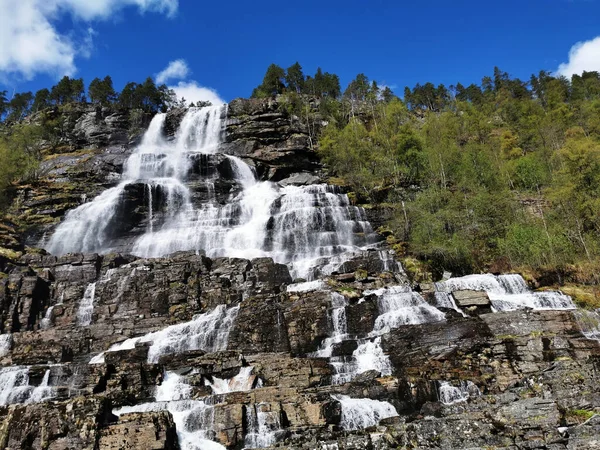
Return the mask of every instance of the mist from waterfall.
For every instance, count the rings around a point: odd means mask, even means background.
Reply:
[[[131,185],[144,184],[144,200],[147,205],[147,227],[130,240],[130,253],[143,257],[159,257],[185,250],[203,251],[210,257],[239,257],[243,258],[272,257],[276,262],[289,264],[293,277],[310,279],[329,274],[360,249],[372,243],[374,233],[362,209],[351,205],[347,196],[334,187],[323,184],[304,186],[282,186],[276,183],[258,181],[255,170],[238,157],[225,154],[233,179],[241,189],[234,190],[225,204],[220,204],[213,195],[202,203],[195,202],[188,184],[193,158],[217,154],[225,125],[226,110],[220,107],[192,108],[185,115],[173,140],[169,141],[163,136],[166,114],[158,114],[154,117],[140,144],[125,163],[121,184],[103,192],[92,201],[70,211],[44,246],[50,253],[89,252],[107,253],[115,249],[114,229],[119,227],[120,214],[130,216],[133,211],[122,211],[124,199],[131,195]],[[209,193],[214,191],[214,177],[201,177]],[[158,200],[164,203],[159,221],[154,206]]]

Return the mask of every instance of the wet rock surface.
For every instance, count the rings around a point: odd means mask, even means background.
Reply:
[[[134,448],[175,449],[178,444],[176,421],[168,410],[114,414],[119,408],[153,403],[167,372],[185,376],[193,399],[211,401],[214,440],[231,449],[246,445],[250,427],[248,416],[259,404],[261,417],[275,417],[279,431],[270,446],[290,448],[488,448],[593,448],[597,443],[597,421],[594,414],[600,404],[598,369],[600,350],[598,342],[584,338],[572,312],[522,310],[456,318],[449,314],[447,321],[395,327],[382,335],[381,347],[392,363],[392,374],[383,377],[375,370],[363,372],[345,384],[332,384],[335,369],[328,358],[313,356],[331,332],[332,292],[348,295],[347,318],[348,333],[358,335],[372,329],[379,307],[374,299],[357,302],[368,290],[398,283],[396,276],[369,274],[363,281],[339,284],[334,273],[324,289],[286,292],[291,282],[287,268],[266,258],[251,260],[222,258],[212,259],[190,252],[181,252],[166,258],[144,259],[123,255],[74,254],[61,257],[31,253],[7,265],[2,275],[1,306],[3,336],[11,336],[0,357],[3,372],[16,365],[27,368],[31,389],[43,385],[45,374],[52,393],[38,402],[13,400],[0,407],[0,442],[3,448]],[[189,321],[220,306],[240,307],[223,351],[188,350],[164,353],[157,361],[149,362],[150,342],[107,353],[101,363],[89,364],[91,359],[117,343]],[[343,431],[337,395],[389,402],[399,415],[364,430]],[[95,282],[92,321],[87,327],[78,324],[78,314],[86,289]],[[469,381],[475,387],[450,405],[440,401],[441,382],[458,388]],[[250,369],[247,385],[215,396],[212,383],[233,378]],[[337,355],[351,354],[357,347],[338,344]]]

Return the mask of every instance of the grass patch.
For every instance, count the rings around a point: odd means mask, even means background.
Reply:
[[[568,421],[574,421],[580,423],[582,423],[588,420],[596,414],[594,412],[582,409],[574,409],[566,411],[565,415]]]
[[[586,309],[595,309],[600,308],[600,293],[597,287],[578,285],[567,285],[561,287],[562,292],[572,297],[573,301],[581,308]]]

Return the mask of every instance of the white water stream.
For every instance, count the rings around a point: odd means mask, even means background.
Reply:
[[[340,425],[345,430],[359,430],[378,425],[381,420],[386,418],[399,416],[394,406],[387,402],[379,401],[366,398],[357,399],[342,395],[335,395],[331,397],[340,402],[342,411]]]
[[[489,274],[472,275],[456,278],[451,278],[445,281],[436,283],[436,289],[442,293],[451,293],[452,291],[463,290],[485,291],[488,295],[495,311],[507,311],[528,308],[539,310],[574,309],[576,308],[570,297],[559,292],[551,291],[532,292],[520,274],[509,274],[497,276]]]
[[[46,370],[45,374],[40,385],[36,386],[30,385],[29,371],[30,367],[13,366],[0,369],[0,405],[6,405],[20,403],[36,403],[45,401],[51,399],[54,395],[54,389],[49,385],[50,369]]]
[[[225,305],[219,305],[213,311],[199,315],[191,321],[170,326],[158,331],[135,338],[131,338],[110,347],[106,352],[113,352],[134,349],[139,343],[150,343],[148,354],[148,362],[157,363],[162,355],[177,353],[194,350],[204,350],[208,352],[213,352],[226,350],[229,334],[240,307],[238,306],[227,309]],[[89,364],[97,364],[104,363],[104,352],[91,359]]]

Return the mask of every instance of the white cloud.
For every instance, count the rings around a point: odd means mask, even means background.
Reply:
[[[221,99],[216,91],[211,88],[201,86],[195,81],[181,81],[176,85],[168,87],[176,92],[178,99],[185,98],[186,102],[210,101],[214,105],[222,104],[226,102]]]
[[[179,0],[0,0],[0,76],[13,75],[17,74],[31,80],[37,73],[49,73],[56,76],[71,75],[76,71],[75,60],[78,56],[88,57],[93,45],[93,34],[88,30],[87,36],[82,37],[84,45],[78,45],[69,37],[69,33],[58,31],[53,23],[66,14],[80,20],[88,22],[107,19],[127,7],[136,7],[141,13],[150,12],[157,12],[171,17],[176,14]]]
[[[65,36],[58,33],[38,6],[36,0],[0,0],[0,54],[0,72],[13,73],[21,73],[25,78],[30,79],[38,72],[49,72],[57,74],[72,74],[75,70],[74,60],[75,56],[75,50],[72,42]]]
[[[82,42],[79,47],[78,50],[79,55],[85,58],[90,58],[94,48],[94,37],[98,34],[92,27],[88,27],[87,32],[83,38],[82,37]]]
[[[181,80],[187,78],[190,71],[186,61],[182,59],[178,59],[170,62],[167,67],[156,75],[155,80],[157,84],[162,84],[167,82],[170,80]]]
[[[562,75],[570,78],[574,74],[580,74],[584,71],[600,71],[600,36],[599,36],[591,40],[576,43],[569,51],[569,58],[568,62],[560,64],[556,72],[558,75]]]
[[[165,14],[171,18],[176,14],[178,7],[178,0],[50,0],[49,4],[53,4],[58,8],[71,13],[78,18],[88,21],[100,19],[106,19],[116,12],[128,6],[137,6],[142,13],[147,12],[153,12]]]

